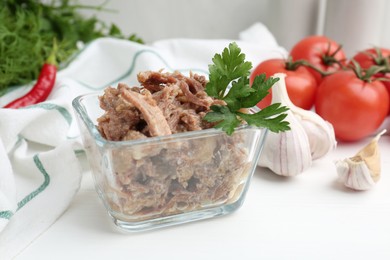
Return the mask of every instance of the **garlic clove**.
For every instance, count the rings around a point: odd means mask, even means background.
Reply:
[[[357,190],[367,190],[373,187],[375,183],[370,174],[370,171],[365,163],[361,161],[360,162],[356,162],[348,158],[347,159],[338,161],[336,163],[337,172],[339,177],[339,180],[343,182],[346,187]]]
[[[378,145],[378,142],[380,138],[386,131],[386,129],[384,129],[373,138],[370,143],[363,148],[354,156],[354,160],[363,160],[366,164],[371,173],[371,176],[374,180],[376,183],[380,178],[381,169],[380,160],[380,153]]]
[[[311,166],[312,161],[309,142],[306,134],[303,128],[295,118],[294,118],[289,111],[289,115],[285,118],[290,124],[291,130],[285,132],[277,133],[269,132],[264,145],[263,151],[258,163],[259,166],[266,167],[272,170],[276,174],[284,176],[295,176],[301,173]]]
[[[335,162],[336,167],[339,178],[340,181],[344,183],[344,185],[352,189],[359,190],[367,190],[371,188],[379,181],[380,177],[381,170],[380,163],[380,154],[378,144],[379,139],[387,130],[383,130],[371,140],[369,144],[364,147],[354,156],[343,160],[339,160]]]
[[[285,113],[287,113],[286,119],[290,124],[291,130],[284,132],[277,133],[269,132],[265,142],[262,154],[259,159],[258,166],[267,167],[277,174],[284,176],[294,176],[301,173],[311,166],[312,159],[308,137],[303,127],[290,110]],[[285,74],[276,74],[275,76],[281,78],[273,87],[272,92],[273,94],[272,99],[272,103],[280,103],[285,106],[289,102],[284,77],[285,79]]]
[[[336,148],[337,144],[333,127],[330,123],[324,120],[319,116],[315,113],[311,111],[307,111],[298,113],[295,111],[293,111],[294,115],[299,119],[307,134],[309,139],[311,153],[312,155],[312,159],[315,160],[325,156]],[[302,114],[306,114],[306,112],[310,112],[310,116],[302,116]]]

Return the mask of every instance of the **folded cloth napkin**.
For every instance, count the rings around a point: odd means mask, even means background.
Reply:
[[[53,92],[45,102],[20,109],[0,109],[0,259],[8,259],[14,257],[31,243],[61,216],[68,207],[79,188],[81,177],[78,154],[83,151],[71,104],[72,100],[78,95],[90,92],[99,91],[110,85],[116,86],[119,81],[132,85],[137,85],[136,76],[138,71],[153,70],[180,71],[184,73],[191,71],[195,73],[206,74],[213,55],[222,51],[232,40],[171,39],[159,41],[149,45],[142,45],[128,41],[108,38],[101,38],[85,46],[66,68],[59,71]],[[270,32],[261,24],[256,24],[240,34],[241,40],[235,40],[246,55],[247,60],[251,61],[254,66],[263,60],[276,57],[285,57],[286,51],[278,45]],[[0,99],[1,106],[13,99],[27,92],[33,85],[29,84],[10,91]]]

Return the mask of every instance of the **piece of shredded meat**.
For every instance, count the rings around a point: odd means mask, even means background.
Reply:
[[[130,103],[136,107],[141,113],[149,128],[150,136],[160,136],[169,135],[172,133],[168,124],[162,112],[157,105],[155,101],[152,97],[149,91],[145,90],[142,94],[129,90],[125,85],[119,85],[118,88],[120,91],[121,97],[126,101]]]
[[[111,208],[122,213],[121,217],[128,221],[153,218],[157,216],[165,216],[205,208],[231,200],[242,187],[242,181],[248,174],[247,150],[239,145],[245,137],[238,134],[233,136],[221,135],[198,139],[194,138],[177,142],[168,142],[161,145],[150,145],[146,144],[134,145],[121,149],[112,149],[112,171],[116,174],[105,182]],[[129,87],[124,84],[119,84],[117,88],[108,87],[100,98],[100,106],[105,112],[98,120],[98,129],[103,137],[112,141],[125,141],[205,129],[213,127],[214,123],[206,122],[203,118],[214,104],[225,105],[224,101],[210,98],[204,90],[207,83],[205,77],[190,73],[189,78],[178,72],[168,73],[147,71],[138,74],[138,79],[142,87]]]

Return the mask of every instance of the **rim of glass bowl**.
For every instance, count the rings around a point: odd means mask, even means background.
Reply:
[[[147,144],[157,143],[162,142],[167,143],[171,142],[175,142],[180,139],[190,138],[194,138],[199,137],[205,135],[210,136],[214,136],[226,133],[220,129],[212,128],[207,129],[190,131],[163,136],[150,137],[142,139],[131,140],[125,141],[113,141],[107,140],[102,137],[96,126],[88,115],[88,114],[82,102],[83,100],[95,97],[97,99],[101,93],[90,93],[81,95],[73,99],[72,104],[73,108],[78,114],[80,116],[88,131],[94,139],[97,144],[101,146],[108,146],[113,147],[134,145]],[[245,124],[240,126],[235,129],[235,132],[246,130],[260,130],[267,132],[266,128],[251,126]],[[253,108],[251,109],[257,110],[257,108]]]

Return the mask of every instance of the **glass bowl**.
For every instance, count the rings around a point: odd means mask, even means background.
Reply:
[[[78,122],[87,156],[93,176],[96,190],[104,204],[115,225],[126,231],[140,231],[189,222],[228,214],[234,212],[242,205],[265,140],[267,129],[245,126],[238,127],[233,135],[229,136],[223,131],[216,129],[209,129],[129,141],[108,141],[101,136],[96,126],[97,120],[104,112],[99,106],[98,92],[77,97],[73,101],[73,106],[78,118]]]

